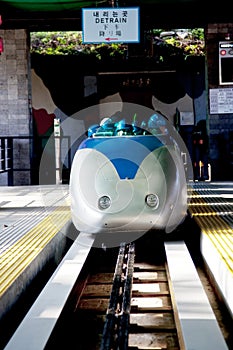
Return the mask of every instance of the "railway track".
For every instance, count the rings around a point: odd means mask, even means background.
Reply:
[[[123,244],[118,248],[105,252],[98,249],[93,251],[88,260],[88,266],[84,270],[64,310],[62,315],[49,340],[45,349],[50,350],[62,345],[69,349],[73,348],[76,341],[77,349],[90,350],[96,349],[100,350],[115,349],[165,349],[176,350],[180,349],[179,339],[175,322],[174,311],[169,286],[164,247],[163,243],[158,241],[153,248],[142,246],[140,240],[135,244]],[[141,256],[147,256],[146,261]]]
[[[154,232],[149,232],[132,243],[122,243],[120,247],[100,249],[93,246],[93,237],[80,234],[22,322],[7,345],[6,350],[52,350],[61,348],[83,350],[118,350],[135,349],[185,350],[193,348],[197,350],[227,349],[224,339],[207,298],[188,250],[183,240],[176,241],[164,240],[164,236]]]

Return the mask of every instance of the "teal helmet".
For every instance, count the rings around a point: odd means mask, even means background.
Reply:
[[[93,134],[96,133],[97,129],[98,130],[100,126],[99,124],[93,124],[95,125],[91,125],[88,129],[88,137],[92,137]]]
[[[148,128],[151,129],[155,129],[160,127],[163,126],[165,127],[167,123],[166,122],[165,118],[161,115],[156,113],[154,114],[150,117],[150,118],[148,122]]]
[[[132,125],[128,124],[126,124],[125,119],[120,120],[119,122],[115,123],[115,133],[118,134],[118,132],[123,131],[125,135],[131,135],[133,131],[133,129]]]

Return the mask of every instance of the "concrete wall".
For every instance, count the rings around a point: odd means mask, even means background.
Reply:
[[[3,39],[4,47],[4,51],[0,56],[0,136],[24,136],[28,137],[30,134],[30,126],[29,97],[28,74],[29,63],[28,56],[29,50],[26,30],[20,29],[16,30],[0,30],[0,35]],[[30,146],[27,139],[18,139],[14,141],[15,162],[14,167],[20,169],[30,169]],[[26,185],[30,184],[30,171],[16,171],[14,174],[14,185]],[[7,185],[7,174],[0,174],[0,185]]]
[[[31,72],[28,39],[26,30],[22,29],[16,30],[0,30],[0,35],[3,39],[4,45],[4,51],[0,56],[0,136],[9,136],[26,137],[26,139],[15,139],[14,148],[15,168],[22,169],[14,172],[13,185],[27,185],[31,183],[30,169],[30,144],[27,138],[32,135],[31,96],[30,90],[31,82]],[[197,119],[202,119],[203,104],[206,103],[207,123],[209,131],[210,141],[210,161],[212,172],[212,180],[231,180],[233,175],[232,143],[233,119],[233,114],[210,114],[209,111],[208,101],[209,89],[221,87],[218,81],[218,45],[219,41],[224,41],[228,32],[232,36],[230,40],[233,40],[233,24],[229,23],[220,24],[212,23],[207,26],[205,35],[206,41],[207,79],[208,80],[206,94],[202,94],[202,101],[199,96],[199,103],[201,100],[201,109],[194,101],[195,111],[198,114]],[[8,185],[7,173],[0,173],[0,185]],[[164,110],[171,107],[163,105]]]

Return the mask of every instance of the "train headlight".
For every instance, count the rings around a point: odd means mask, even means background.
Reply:
[[[103,196],[99,198],[98,204],[100,209],[106,209],[110,207],[111,203],[111,199],[107,196]]]
[[[146,203],[149,207],[157,209],[159,205],[159,199],[157,195],[155,194],[148,194],[145,199]]]

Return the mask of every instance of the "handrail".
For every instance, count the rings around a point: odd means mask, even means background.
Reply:
[[[22,171],[28,171],[32,174],[34,172],[38,172],[38,168],[40,163],[40,159],[37,159],[36,165],[34,160],[33,162],[34,156],[35,145],[39,142],[41,153],[42,153],[43,149],[42,145],[45,140],[52,139],[50,140],[60,139],[61,142],[65,138],[68,141],[67,146],[67,170],[69,171],[71,167],[70,142],[70,136],[40,136],[35,138],[34,136],[0,136],[0,175],[3,173],[7,173],[7,178],[8,186],[14,186],[14,173]],[[16,140],[28,140],[29,148],[29,167],[18,167],[14,164],[16,164],[16,155],[14,151],[15,143]],[[60,169],[56,166],[55,171],[57,171]],[[40,158],[42,154],[38,154],[39,158]]]

